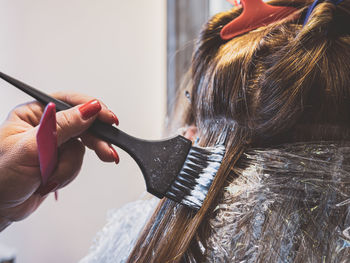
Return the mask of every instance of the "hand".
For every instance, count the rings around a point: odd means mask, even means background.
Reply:
[[[56,168],[45,187],[41,187],[41,178],[36,139],[37,130],[44,108],[41,104],[34,102],[19,106],[12,111],[5,122],[0,127],[0,231],[6,227],[12,222],[22,220],[34,211],[43,201],[49,193],[65,186],[76,177],[81,167],[86,146],[94,150],[100,159],[107,162],[119,162],[119,157],[113,148],[105,142],[93,136],[86,131],[96,118],[110,124],[118,124],[118,119],[105,105],[90,97],[79,94],[58,93],[52,96],[73,105],[78,105],[70,109],[57,113],[58,163]],[[80,135],[81,140],[77,139]]]

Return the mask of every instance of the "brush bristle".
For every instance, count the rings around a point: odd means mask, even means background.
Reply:
[[[183,204],[198,211],[201,207],[218,170],[221,164],[225,151],[224,145],[217,145],[213,147],[206,147],[204,148],[195,146],[191,147],[189,153],[182,169],[177,177],[168,190],[165,196],[175,201]]]

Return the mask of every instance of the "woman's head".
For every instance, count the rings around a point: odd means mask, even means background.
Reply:
[[[219,33],[222,27],[240,14],[240,10],[226,12],[218,15],[211,19],[201,33],[194,55],[192,71],[193,83],[191,92],[192,102],[189,119],[205,134],[208,127],[215,126],[216,122],[221,119],[244,128],[251,137],[250,143],[262,144],[266,141],[277,141],[285,133],[289,134],[282,140],[308,140],[316,138],[309,134],[305,134],[306,138],[300,138],[300,126],[309,125],[349,126],[350,122],[350,35],[350,13],[350,2],[344,1],[336,7],[331,1],[325,1],[317,6],[305,26],[303,26],[304,16],[310,1],[272,1],[278,5],[293,5],[300,8],[300,17],[293,21],[282,21],[252,31],[228,41],[221,40]],[[291,131],[295,129],[295,139],[290,137]]]
[[[203,27],[194,51],[190,84],[186,90],[190,95],[190,100],[183,99],[184,104],[178,104],[177,111],[184,109],[184,114],[177,114],[183,118],[182,124],[196,126],[198,130],[199,143],[204,146],[214,144],[220,136],[226,137],[227,153],[202,208],[197,214],[168,200],[163,200],[149,223],[130,257],[130,262],[176,262],[185,257],[201,261],[209,234],[207,220],[211,215],[227,180],[234,180],[235,174],[234,168],[237,161],[246,149],[258,146],[263,147],[288,142],[323,140],[349,140],[350,110],[350,28],[350,0],[345,0],[336,5],[331,1],[324,1],[316,6],[305,26],[303,24],[306,12],[312,1],[304,0],[286,1],[270,1],[271,4],[297,7],[299,15],[295,20],[283,20],[257,29],[227,41],[221,39],[220,30],[243,11],[238,8],[216,15]]]

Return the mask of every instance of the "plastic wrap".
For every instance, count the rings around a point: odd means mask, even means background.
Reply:
[[[247,151],[233,169],[232,177],[226,187],[212,217],[208,218],[210,226],[210,233],[207,250],[203,250],[208,262],[284,262],[350,262],[350,144],[322,143],[302,143],[286,145],[272,149],[254,149]],[[141,230],[158,202],[156,198],[151,200],[134,202],[118,210],[114,210],[109,213],[107,224],[99,234],[89,254],[81,263],[110,262],[125,262],[135,243]]]
[[[210,220],[211,232],[206,253],[208,262],[350,262],[350,144],[320,143],[307,143],[286,145],[275,149],[253,150],[247,151],[234,169],[232,179],[229,185],[225,188],[222,200],[216,208],[215,215]]]
[[[127,259],[137,239],[140,232],[142,231],[143,227],[152,213],[156,205],[160,201],[156,197],[148,200],[139,200],[128,204],[119,209],[109,210],[107,217],[107,224],[97,235],[91,248],[87,256],[79,262],[81,263],[117,263],[126,262]]]

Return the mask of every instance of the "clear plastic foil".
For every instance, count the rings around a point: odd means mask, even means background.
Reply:
[[[79,262],[82,263],[120,263],[125,262],[130,254],[137,239],[145,224],[152,213],[156,205],[160,200],[156,198],[145,200],[139,200],[128,204],[119,209],[115,209],[108,212],[107,219],[107,223],[103,229],[98,233],[90,250],[87,256]]]
[[[313,143],[290,144],[268,149],[252,149],[247,151],[233,169],[232,176],[223,191],[223,196],[216,208],[212,217],[208,218],[210,225],[210,233],[207,250],[203,251],[207,258],[206,262],[214,263],[225,262],[276,262],[283,263],[294,262],[307,263],[350,262],[350,143],[319,142]],[[137,201],[118,210],[110,211],[107,224],[99,234],[89,254],[81,263],[104,262],[104,263],[125,262],[135,243],[142,228],[147,221],[158,201],[156,198],[149,201]]]
[[[210,219],[211,235],[208,241],[209,247],[205,252],[207,256],[207,262],[332,262],[350,262],[350,143],[341,144],[322,142],[320,143],[309,143],[291,144],[272,149],[255,149],[247,151],[234,169],[231,181],[225,189],[223,198],[216,209],[214,217]]]

